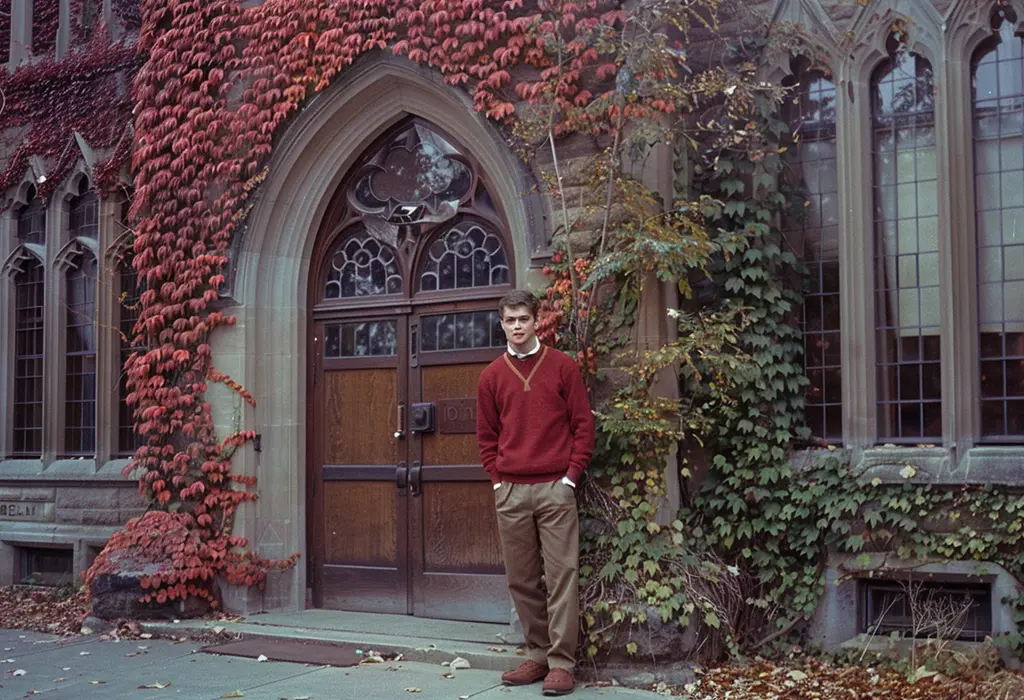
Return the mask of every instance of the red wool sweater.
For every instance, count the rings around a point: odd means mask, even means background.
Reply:
[[[483,465],[493,482],[534,483],[559,480],[565,475],[577,485],[592,456],[594,445],[594,422],[583,381],[576,363],[562,352],[544,346],[541,351],[521,361],[506,352],[487,367],[480,376],[477,395],[477,436]],[[525,390],[528,379],[529,391]]]

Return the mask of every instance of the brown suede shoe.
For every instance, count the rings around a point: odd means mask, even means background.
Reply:
[[[515,686],[532,684],[544,678],[548,673],[548,666],[540,664],[532,660],[527,660],[515,669],[502,674],[502,680],[505,685]]]
[[[554,668],[546,675],[542,688],[542,694],[546,696],[557,696],[569,694],[573,692],[575,683],[572,673],[566,669],[558,668]]]

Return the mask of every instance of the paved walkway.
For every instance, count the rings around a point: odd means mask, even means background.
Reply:
[[[496,671],[474,669],[455,671],[453,680],[442,677],[449,670],[439,664],[404,661],[344,668],[316,667],[303,664],[270,662],[200,653],[201,643],[158,640],[104,641],[93,635],[64,639],[47,635],[15,630],[0,630],[0,699],[34,697],[44,700],[63,698],[71,700],[113,699],[152,700],[214,700],[232,695],[252,700],[412,700],[416,698],[448,700],[519,700],[542,697],[539,685],[507,689],[499,684]],[[571,697],[586,700],[610,699],[655,700],[657,694],[615,687],[595,688],[579,687]],[[166,688],[139,688],[170,683]]]

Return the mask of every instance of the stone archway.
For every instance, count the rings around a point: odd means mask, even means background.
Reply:
[[[307,454],[305,426],[309,375],[307,371],[307,286],[314,241],[331,196],[356,159],[379,133],[409,115],[419,116],[456,135],[489,174],[494,193],[507,218],[516,270],[528,270],[532,254],[544,241],[542,208],[532,176],[508,149],[493,127],[474,111],[469,96],[444,84],[438,75],[400,59],[380,53],[351,68],[336,83],[315,98],[287,130],[276,152],[243,236],[234,252],[233,309],[239,323],[215,337],[214,355],[217,366],[244,384],[257,400],[256,410],[242,414],[241,423],[260,434],[259,451],[252,445],[236,457],[238,472],[257,477],[261,499],[240,511],[234,532],[249,537],[254,552],[271,559],[306,549],[305,529]],[[227,591],[226,606],[239,611],[305,607],[308,558],[303,556],[295,570],[269,576],[266,591]],[[211,385],[210,397],[220,434],[237,428],[241,409],[231,394]]]

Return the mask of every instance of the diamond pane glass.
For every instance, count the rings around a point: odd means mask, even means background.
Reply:
[[[938,267],[938,220],[932,68],[926,59],[902,50],[893,55],[872,81],[876,321],[878,380],[878,433],[886,441],[919,442],[941,438],[940,297]]]
[[[1024,37],[1015,35],[1012,21],[1004,20],[998,24],[997,41],[974,62],[973,87],[976,219],[978,266],[978,297],[980,364],[980,407],[982,436],[990,440],[1020,442],[1024,437]]]

